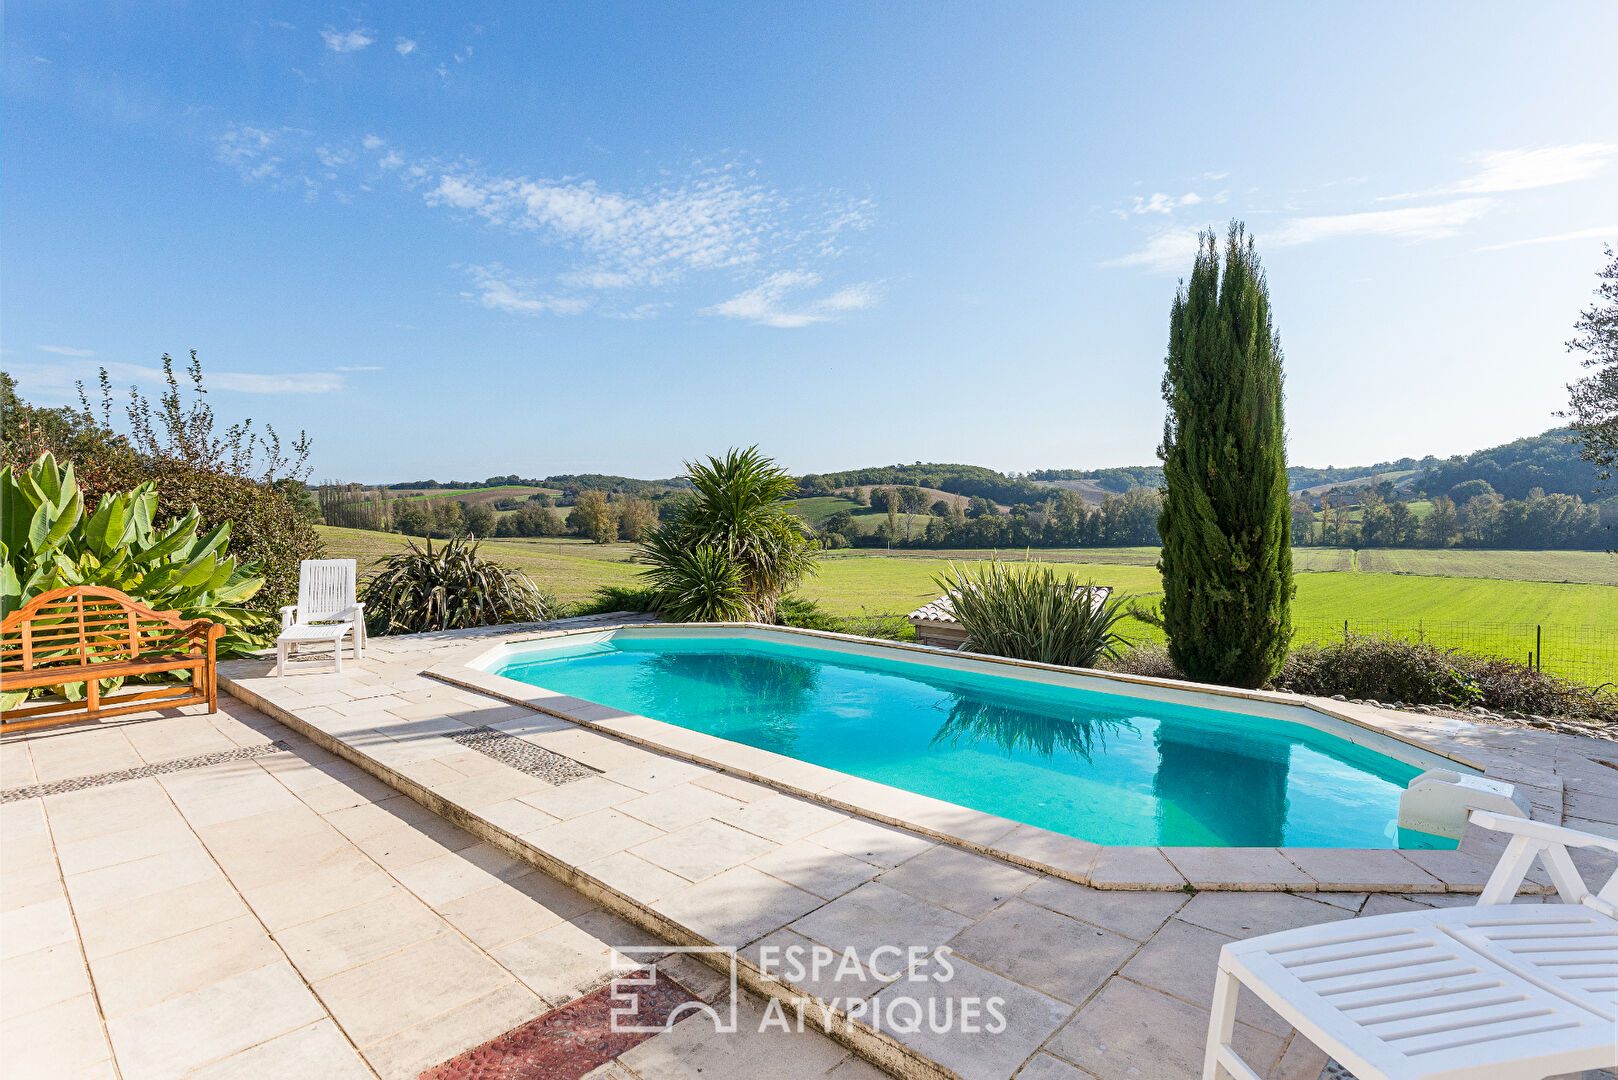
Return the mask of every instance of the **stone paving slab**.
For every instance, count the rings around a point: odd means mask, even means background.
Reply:
[[[1008,841],[1042,857],[994,858],[968,838],[942,843],[938,831],[896,828],[815,796],[849,779],[795,762],[782,780],[750,769],[739,775],[684,753],[663,753],[629,731],[511,710],[506,698],[419,677],[468,647],[453,635],[434,635],[434,642],[379,639],[357,674],[385,674],[353,685],[328,675],[273,677],[257,662],[233,662],[222,671],[229,689],[459,826],[517,864],[533,865],[655,939],[678,945],[728,944],[741,950],[740,976],[763,1014],[780,1007],[885,1068],[910,1076],[1054,1076],[1076,1068],[1098,1077],[1196,1074],[1212,988],[1211,960],[1224,940],[1379,911],[1378,901],[1412,905],[1469,901],[1447,890],[1477,888],[1471,861],[1489,859],[1498,846],[1472,834],[1448,866],[1410,866],[1413,892],[1366,894],[1393,886],[1382,859],[1349,860],[1347,873],[1321,871],[1315,854],[1300,856],[1317,874],[1273,848],[1198,864],[1188,849],[1093,849],[1077,860],[1102,890],[1074,881],[1071,869],[1049,865],[1049,840],[1009,827]],[[494,802],[492,788],[479,806],[453,763],[464,748],[450,735],[480,727],[503,730],[599,774]],[[928,949],[953,949],[958,988],[994,987],[1004,1013],[996,1036],[911,1030],[891,1012],[955,999],[928,975]],[[1325,1061],[1270,1014],[1248,1003],[1238,1016],[1238,1043],[1266,1076],[1317,1076]],[[1499,754],[1557,784],[1559,746],[1518,730],[1475,731],[1468,725],[1469,748]],[[601,1075],[692,1075],[687,1055],[660,1036]],[[784,949],[841,959],[849,947],[861,952],[860,962],[801,971],[776,967]],[[1189,895],[1175,857],[1192,873],[1251,891]],[[496,952],[512,970],[530,970],[524,947],[504,946]],[[874,973],[870,953],[885,945],[897,953],[897,969]],[[709,1034],[714,1068],[741,1044]],[[510,814],[513,801],[548,816],[538,828]],[[553,928],[553,938],[550,955],[577,955],[579,949]],[[500,637],[480,632],[478,651]],[[566,963],[546,978],[567,978]]]
[[[130,770],[115,780],[37,791],[0,806],[0,982],[0,1078],[261,1080],[268,1076],[406,1080],[600,987],[613,975],[614,948],[656,942],[571,888],[496,849],[241,702],[225,700],[220,713],[146,714],[7,737],[0,744],[12,777],[37,785],[36,763],[74,762],[101,775],[109,763]],[[843,1065],[850,1053],[807,1031],[789,1041],[827,1048],[793,1052]],[[174,754],[202,749],[185,768],[158,768]],[[267,745],[272,752],[240,756],[227,748]],[[47,768],[52,784],[73,778]]]

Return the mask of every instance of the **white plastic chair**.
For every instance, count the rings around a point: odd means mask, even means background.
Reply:
[[[1618,853],[1618,841],[1536,821],[1474,810],[1472,823],[1513,835],[1475,906],[1386,915],[1282,932],[1224,946],[1220,957],[1203,1071],[1204,1080],[1216,1080],[1221,1071],[1240,1080],[1259,1080],[1231,1046],[1238,990],[1244,985],[1294,1027],[1361,1080],[1528,1080],[1618,1065],[1618,871],[1597,894],[1589,891],[1568,855],[1568,848],[1595,848]],[[1511,900],[1536,859],[1542,860],[1563,903],[1512,905]]]
[[[281,607],[282,630],[277,639],[278,675],[284,675],[288,651],[299,644],[315,642],[331,642],[334,648],[336,672],[342,671],[342,639],[352,635],[355,661],[361,660],[366,639],[363,604],[356,600],[356,561],[351,559],[331,560],[303,560],[300,565],[299,595],[297,604]]]

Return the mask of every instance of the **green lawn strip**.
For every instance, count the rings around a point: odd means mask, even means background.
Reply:
[[[1564,583],[1457,576],[1432,577],[1390,573],[1336,572],[1350,563],[1347,549],[1295,548],[1295,561],[1313,571],[1298,574],[1293,616],[1301,640],[1338,636],[1345,617],[1364,627],[1403,633],[1424,632],[1432,640],[1517,658],[1532,648],[1532,627],[1546,626],[1543,667],[1589,680],[1618,679],[1618,588],[1611,584]],[[837,615],[908,613],[939,594],[933,579],[955,562],[977,561],[992,555],[983,551],[907,552],[844,551],[825,554],[818,572],[799,591]],[[484,555],[521,569],[566,603],[579,602],[604,585],[633,585],[639,582],[631,544],[596,545],[576,538],[485,540]],[[1092,580],[1154,604],[1161,591],[1153,548],[1035,550],[1032,557],[1061,564],[1077,581]],[[1438,555],[1446,572],[1517,571],[1548,557],[1566,572],[1595,576],[1610,556],[1595,552],[1361,551],[1361,566],[1378,565],[1376,557],[1396,554],[1409,566]],[[378,559],[404,549],[404,536],[321,526],[331,557],[356,557],[363,572]],[[1132,620],[1122,629],[1133,639],[1154,639],[1155,630]],[[1002,552],[1001,558],[1023,558],[1023,552]]]

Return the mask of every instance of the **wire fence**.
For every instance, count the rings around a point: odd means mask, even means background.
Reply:
[[[1618,619],[1613,626],[1462,622],[1349,618],[1338,620],[1305,620],[1294,624],[1294,641],[1319,643],[1344,639],[1347,635],[1391,637],[1426,642],[1471,654],[1499,657],[1525,663],[1541,670],[1589,684],[1618,683]]]
[[[1474,655],[1508,659],[1589,685],[1618,684],[1618,617],[1612,625],[1591,625],[1436,621],[1422,619],[1294,618],[1293,644],[1341,642],[1348,635],[1386,637],[1430,643]],[[1162,630],[1131,619],[1121,628],[1126,637],[1136,642],[1163,642]]]

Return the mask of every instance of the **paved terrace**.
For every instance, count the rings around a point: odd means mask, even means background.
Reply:
[[[931,992],[1004,998],[1007,1029],[997,1036],[876,1031],[868,1023],[833,1024],[836,1041],[816,1031],[759,1030],[766,999],[743,989],[738,1033],[718,1036],[700,1015],[631,1046],[575,1053],[548,1075],[650,1080],[666,1077],[875,1077],[874,1059],[898,1075],[1146,1080],[1197,1076],[1217,951],[1226,941],[1290,927],[1428,905],[1468,903],[1477,879],[1454,868],[1416,892],[1232,891],[1104,890],[881,822],[421,674],[470,648],[465,634],[374,641],[367,660],[334,677],[320,662],[300,664],[282,681],[256,660],[228,666],[234,699],[217,714],[143,717],[9,737],[1,747],[0,945],[4,948],[3,1072],[6,1077],[450,1077],[439,1065],[537,1017],[571,1018],[612,975],[613,948],[718,942],[741,946],[743,983],[763,995],[841,998],[840,1012],[867,1015],[887,1000]],[[1537,773],[1536,813],[1587,828],[1618,830],[1610,742],[1480,727],[1465,737]],[[869,953],[878,945],[951,947],[956,975],[944,985],[885,979],[867,969],[771,983],[759,973],[768,947],[798,945]],[[1274,1079],[1316,1080],[1326,1059],[1251,998],[1238,1010],[1241,1051]],[[693,995],[724,1005],[726,983],[682,956],[659,966]],[[1485,863],[1494,849],[1469,835],[1466,857]],[[501,636],[477,633],[475,652]]]

